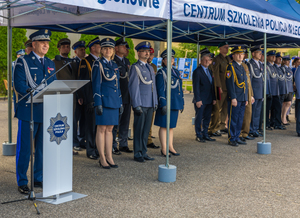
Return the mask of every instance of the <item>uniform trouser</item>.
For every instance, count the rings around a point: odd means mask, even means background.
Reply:
[[[80,114],[81,110],[80,106],[77,101],[76,103],[75,112],[74,111],[73,126],[73,147],[77,147],[79,146],[78,131],[78,122],[80,118]]]
[[[152,118],[151,125],[148,137],[147,144],[148,145],[153,143],[152,136],[152,128],[155,115],[155,112],[153,112]]]
[[[226,123],[225,123],[228,113],[227,96],[227,91],[223,91],[223,93],[221,95],[220,108],[219,106],[220,110],[220,124],[219,129],[221,130],[225,129]]]
[[[138,117],[135,113],[134,116],[134,142],[133,140],[134,156],[135,158],[146,157],[147,155],[147,141],[152,122],[152,118],[153,114],[154,111],[152,107],[142,107],[142,109],[143,113],[139,116]]]
[[[262,101],[261,111],[259,123],[259,130],[262,130],[262,125],[264,117],[264,101]]]
[[[250,131],[250,126],[252,114],[252,106],[251,101],[252,100],[248,101],[248,103],[245,107],[245,109],[243,121],[241,131],[241,136],[245,138],[246,137],[247,137]]]
[[[84,110],[85,106],[84,105],[80,105],[79,108],[79,112],[80,116],[79,121],[79,137],[83,139],[84,141],[85,139],[85,108]]]
[[[295,113],[297,110],[296,117],[296,131],[299,135],[300,133],[300,112],[298,111],[300,108],[300,99],[296,99],[295,109]]]
[[[115,125],[113,129],[113,148],[117,148],[118,143],[117,143],[116,139],[117,131],[118,129],[119,131],[118,137],[119,147],[128,147],[128,134],[130,118],[131,110],[131,104],[129,103],[130,104],[125,104],[123,105],[124,109],[123,113],[119,116],[119,125]]]
[[[91,155],[97,155],[98,153],[95,141],[96,133],[95,117],[95,113],[93,111],[92,113],[88,111],[88,107],[84,106],[85,111],[85,115],[84,113],[86,119],[85,124],[85,132],[86,150],[86,154],[88,158]]]
[[[261,117],[262,101],[263,103],[262,99],[255,99],[255,101],[252,105],[252,115],[250,127],[250,133],[253,133],[258,131]]]
[[[269,127],[271,123],[270,120],[270,112],[272,104],[273,98],[273,96],[269,96],[268,98],[267,96],[266,109],[266,127]]]
[[[221,95],[221,100],[217,100],[217,102],[212,108],[212,113],[211,120],[209,128],[209,133],[214,133],[219,130],[225,129],[225,123],[227,116],[227,91],[223,92]]]
[[[202,105],[199,109],[194,103],[195,115],[195,130],[197,137],[201,138],[204,136],[208,137],[208,130],[209,124],[211,117],[211,113],[213,104],[206,104]],[[202,129],[201,127],[202,125]]]
[[[228,103],[228,141],[236,141],[238,140],[240,135],[243,122],[244,115],[245,109],[245,101],[239,101],[237,102],[237,106],[235,107],[231,105],[231,100],[229,100]]]
[[[31,152],[30,143],[30,122],[21,120],[19,120],[18,123],[17,144],[16,153],[16,174],[18,186],[26,185],[28,184],[27,173],[28,168],[30,159]],[[35,151],[34,160],[34,182],[43,182],[43,123],[38,123],[34,122],[34,132],[33,134]]]
[[[272,96],[272,100],[271,113],[271,126],[281,126],[281,113],[282,107],[281,96]]]

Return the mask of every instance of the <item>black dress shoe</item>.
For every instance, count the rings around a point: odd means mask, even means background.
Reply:
[[[104,169],[110,169],[112,167],[108,166],[104,166],[102,165],[100,159],[99,162],[100,167],[102,167]]]
[[[229,145],[236,147],[238,147],[238,143],[235,141],[229,141],[228,144]]]
[[[268,126],[267,125],[266,130],[272,130],[274,129],[270,126]]]
[[[118,165],[116,165],[110,164],[106,159],[106,161],[109,165],[111,168],[118,168]]]
[[[81,147],[80,146],[76,146],[72,148],[74,149],[72,150],[78,151],[82,151]]]
[[[245,140],[254,140],[254,137],[247,136],[243,138],[247,139]]]
[[[152,136],[150,137],[154,139],[156,137]]]
[[[210,137],[215,136],[221,136],[221,133],[217,131],[217,132],[209,134]]]
[[[226,128],[221,130],[220,129],[221,134],[227,134],[228,133],[228,129]]]
[[[259,137],[259,134],[256,132],[252,132],[254,133],[249,133],[249,136],[255,137]]]
[[[203,139],[207,141],[216,141],[216,139],[213,139],[208,136],[203,136]]]
[[[262,132],[257,132],[257,133],[259,137],[263,137],[263,132],[261,133]]]
[[[298,133],[298,137],[300,137],[300,133]]]
[[[181,153],[177,153],[170,151],[169,151],[172,155],[177,156],[181,155],[179,154]]]
[[[274,129],[286,130],[287,129],[283,126],[275,126]]]
[[[147,148],[151,148],[156,149],[160,148],[160,146],[157,146],[153,143],[150,144],[149,145],[148,143]]]
[[[283,123],[284,126],[290,125],[290,123]]]
[[[146,161],[150,160],[154,160],[156,159],[149,157],[148,155],[144,157],[144,160],[148,160]]]
[[[196,141],[204,143],[205,141],[203,138],[197,137],[196,136]]]
[[[93,154],[91,155],[89,155],[88,158],[93,160],[97,160],[98,158],[98,156]]]
[[[164,155],[161,149],[161,155],[164,157],[166,157],[165,153]],[[171,155],[168,156],[171,157]]]
[[[128,137],[128,140],[133,140],[133,137]]]
[[[121,155],[121,153],[117,148],[113,148],[112,153],[116,155]]]
[[[246,142],[239,139],[235,142],[239,144],[244,144],[244,145],[248,144]]]
[[[245,141],[247,140],[243,137],[239,137],[239,138],[241,141]]]
[[[131,150],[127,147],[120,147],[119,150],[123,152],[130,153],[134,152],[132,151],[134,150]]]
[[[77,151],[73,151],[73,155],[78,155],[79,153]]]
[[[139,158],[134,157],[134,161],[141,162],[145,162],[145,159],[143,157],[139,157]]]
[[[43,183],[41,182],[34,182],[34,187],[41,188],[43,188]]]
[[[23,186],[18,186],[18,191],[22,194],[29,194],[30,189],[29,189],[27,185],[21,185]]]

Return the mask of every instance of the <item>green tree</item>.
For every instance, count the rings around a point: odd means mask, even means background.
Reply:
[[[81,34],[81,36],[79,40],[80,41],[85,41],[86,45],[87,46],[90,41],[97,37],[98,36],[94,35]],[[90,54],[90,51],[87,47],[86,52],[86,54]]]
[[[185,57],[190,58],[197,58],[197,44],[191,43],[180,43],[178,47],[174,47],[173,50],[174,50],[176,54],[175,53],[175,58],[181,58]],[[200,47],[200,51],[201,50],[207,47],[212,53],[216,53],[218,49],[218,47],[214,46],[205,46],[201,45]]]
[[[48,58],[53,59],[54,59],[56,55],[59,55],[59,50],[57,48],[57,44],[59,40],[64,38],[68,38],[67,34],[64,32],[52,32],[52,34],[50,38],[51,40],[49,44],[49,49],[46,55]]]
[[[3,79],[7,79],[7,27],[1,25],[0,30],[0,48],[1,46],[0,53],[0,93],[2,94],[6,92],[3,81]],[[12,60],[14,61],[16,58],[16,52],[21,49],[25,49],[24,43],[25,43],[27,39],[26,34],[26,29],[17,28],[13,28],[12,31]]]

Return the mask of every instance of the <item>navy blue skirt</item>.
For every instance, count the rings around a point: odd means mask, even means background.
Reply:
[[[103,112],[101,116],[97,115],[97,114],[95,115],[96,119],[96,125],[118,125],[119,121],[119,108],[111,108],[103,107]]]
[[[154,123],[154,125],[159,126],[165,128],[167,128],[166,125],[167,116],[161,114],[162,109],[160,108],[158,108],[156,112]],[[178,116],[178,110],[171,110],[170,113],[170,128],[175,128],[177,124]]]

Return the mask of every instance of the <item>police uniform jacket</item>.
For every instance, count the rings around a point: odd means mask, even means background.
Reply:
[[[158,103],[157,98],[157,94],[155,80],[155,74],[153,69],[149,63],[144,64],[139,59],[136,63],[131,66],[129,76],[129,91],[133,108],[135,108],[139,106],[144,107],[156,107]]]
[[[294,80],[296,88],[296,99],[300,99],[300,68],[298,67],[297,67],[294,73]]]
[[[30,102],[28,105],[26,102],[30,95],[21,101],[19,103],[18,101],[22,96],[26,95],[29,88],[32,89],[41,83],[44,79],[48,79],[51,75],[55,73],[55,66],[53,62],[48,58],[44,56],[44,67],[36,57],[32,51],[29,55],[26,55],[19,58],[17,60],[14,73],[14,86],[16,97],[15,99],[16,107],[15,115],[19,120],[30,121],[31,117],[30,109],[31,111]],[[33,103],[33,118],[34,122],[41,123],[43,122],[43,103]],[[46,82],[46,86],[57,79],[55,75]],[[27,74],[25,70],[26,68],[29,70]],[[41,92],[42,87],[38,88]],[[34,93],[37,94],[38,90]]]
[[[119,80],[121,92],[122,94],[122,100],[123,104],[129,104],[130,102],[130,97],[128,87],[129,75],[128,77],[130,67],[130,63],[128,59],[124,57],[123,58],[123,62],[119,57],[115,56],[114,60],[118,67],[120,75],[120,80]]]
[[[227,67],[227,66],[230,62],[230,58],[228,56],[224,57],[222,54],[218,54],[213,60],[212,65],[212,70],[216,87],[218,87],[222,88],[222,91],[226,91],[227,90],[225,78],[225,74]]]
[[[79,65],[81,60],[76,56],[73,60],[75,61],[72,63],[71,62],[72,71],[73,76],[74,74],[75,79],[78,79],[79,71],[78,73]]]
[[[272,63],[267,62],[267,68],[269,83],[269,91],[267,88],[267,94],[274,96],[275,96],[279,95],[278,78],[277,74],[277,70],[275,69],[274,65],[270,64]]]
[[[281,67],[282,70],[285,76],[286,87],[287,93],[293,92],[293,73],[291,68],[285,65]]]
[[[213,100],[216,100],[216,98],[214,86],[214,78],[211,71],[209,70],[212,80],[211,84],[210,81],[208,77],[204,71],[202,66],[200,64],[195,70],[193,73],[192,78],[194,95],[193,102],[194,103],[201,101],[202,101],[202,104],[212,104]]]
[[[120,76],[117,64],[112,60],[110,65],[106,59],[102,57],[102,58],[95,61],[92,71],[92,79],[93,95],[95,106],[101,105],[107,108],[120,108],[122,104],[122,98],[119,81]]]
[[[262,99],[263,97],[264,79],[263,66],[258,60],[258,66],[257,64],[252,58],[248,63],[247,65],[250,72],[251,83],[253,91],[254,97],[254,99]]]
[[[285,75],[281,67],[282,66],[278,67],[275,63],[274,66],[274,67],[277,72],[278,79],[278,83],[279,93],[280,95],[284,95],[288,93],[286,89],[286,86]]]
[[[181,79],[179,71],[176,69],[172,68],[171,71],[171,110],[179,110],[183,109],[184,105],[184,97],[182,89],[182,79]],[[159,109],[167,105],[167,100],[166,102],[167,96],[167,67],[164,66],[164,67],[157,72],[155,77],[156,81],[157,92],[159,105]]]
[[[90,80],[91,78],[91,73],[94,61],[95,61],[95,59],[90,53],[90,55],[80,61],[79,68],[78,70],[79,74],[78,76],[79,80]],[[77,91],[78,97],[83,99],[83,104],[86,105],[87,105],[93,102],[94,101],[93,97],[93,93],[92,86],[91,82],[90,82],[84,86],[79,90]]]
[[[236,99],[238,101],[248,101],[248,90],[247,77],[246,73],[242,64],[240,65],[235,61],[234,61],[228,65],[226,73],[226,77],[227,95],[228,100]]]
[[[75,72],[73,74],[71,63],[70,63],[57,73],[56,76],[58,80],[76,80],[77,78],[77,76]],[[54,59],[53,61],[57,70],[64,66],[67,62],[67,59],[62,57],[63,58],[59,61],[58,61]]]

